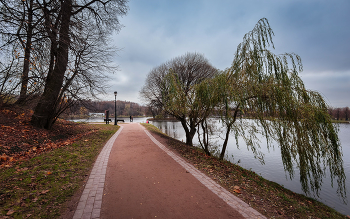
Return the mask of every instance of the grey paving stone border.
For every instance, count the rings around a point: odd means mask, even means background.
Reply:
[[[230,206],[239,212],[243,217],[247,218],[266,219],[266,217],[251,207],[246,203],[234,195],[229,192],[210,178],[198,170],[193,166],[167,148],[153,137],[145,128],[144,130],[146,133],[155,144],[164,151],[177,162],[196,178],[204,185],[210,190],[223,200]]]
[[[96,161],[94,165],[81,197],[74,215],[72,219],[91,219],[100,218],[101,207],[105,180],[107,164],[111,150],[116,139],[120,133],[123,129],[122,125],[117,132],[110,138],[103,148]]]

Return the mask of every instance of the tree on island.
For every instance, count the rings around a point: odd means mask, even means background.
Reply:
[[[345,177],[341,148],[338,136],[338,128],[332,124],[331,118],[327,111],[328,107],[323,98],[318,92],[307,90],[298,74],[303,69],[300,57],[292,53],[277,55],[270,51],[269,47],[275,48],[272,40],[273,32],[266,18],[259,20],[254,29],[245,35],[242,43],[238,45],[231,67],[219,74],[214,74],[210,77],[203,78],[197,83],[190,85],[190,102],[182,88],[187,84],[179,79],[179,71],[175,71],[165,65],[161,67],[162,76],[157,83],[151,83],[154,87],[150,90],[149,77],[155,77],[159,76],[156,71],[151,72],[141,93],[148,101],[160,100],[166,112],[180,113],[190,125],[192,120],[197,121],[196,126],[190,130],[203,129],[203,142],[207,141],[209,132],[206,125],[206,119],[215,112],[220,114],[222,122],[226,130],[224,143],[219,158],[223,160],[225,153],[230,132],[234,134],[238,146],[238,137],[242,137],[255,156],[259,158],[260,139],[256,136],[260,134],[266,138],[268,147],[272,146],[272,141],[276,142],[281,150],[281,156],[285,171],[289,173],[290,178],[294,178],[294,169],[293,164],[297,164],[300,171],[300,179],[303,191],[308,194],[312,191],[318,195],[324,177],[328,168],[332,181],[336,178],[338,186],[337,193],[346,200]],[[191,145],[193,136],[186,133],[186,144]],[[242,115],[248,112],[251,120],[243,119]],[[192,78],[199,72],[194,70]],[[210,155],[207,145],[204,149]]]

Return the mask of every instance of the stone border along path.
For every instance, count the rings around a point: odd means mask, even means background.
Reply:
[[[119,134],[123,130],[123,126],[120,126],[119,130],[110,138],[103,148],[96,161],[91,172],[88,180],[86,184],[73,218],[74,219],[89,218],[100,218],[100,216],[104,186],[107,165],[110,153],[114,143]]]
[[[106,144],[102,150],[95,163],[78,205],[74,215],[72,219],[91,218],[100,218],[101,207],[102,203],[103,192],[107,165],[110,153],[114,142],[124,127],[122,125],[116,134],[114,134]],[[193,166],[178,156],[158,141],[143,127],[144,131],[157,146],[165,152],[178,163],[210,190],[243,216],[247,218],[267,219],[264,216],[237,197],[229,192]]]

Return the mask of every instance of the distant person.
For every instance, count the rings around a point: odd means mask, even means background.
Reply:
[[[130,122],[132,122],[132,116],[130,116]]]

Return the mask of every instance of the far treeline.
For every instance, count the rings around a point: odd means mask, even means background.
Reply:
[[[350,114],[350,110],[349,107],[345,107],[341,108],[329,108],[328,111],[332,118],[332,119],[337,120],[349,121]]]
[[[166,113],[162,108],[152,104],[148,105],[141,105],[137,103],[129,101],[125,101],[117,100],[116,103],[117,108],[116,111],[118,116],[137,116],[141,117],[143,116],[155,118],[155,119],[172,118],[177,119],[171,115]],[[115,101],[107,101],[99,100],[95,101],[91,100],[86,100],[82,99],[81,101],[77,102],[70,107],[62,113],[61,117],[66,118],[80,116],[87,116],[91,113],[104,113],[107,109],[110,115],[114,117],[115,105]],[[342,121],[349,121],[350,111],[349,107],[345,107],[341,108],[328,108],[328,112],[332,119]],[[243,114],[242,110],[239,115],[248,118],[253,117],[254,112],[245,111]],[[220,112],[214,109],[210,116],[216,117],[220,117]]]
[[[132,102],[128,101],[119,101],[121,100],[113,101],[99,101],[83,100],[73,105],[62,113],[61,117],[67,119],[77,117],[87,117],[91,113],[103,113],[107,110],[109,111],[109,115],[114,117],[115,111],[115,103],[116,105],[116,112],[118,117],[123,116],[127,117],[132,116],[136,117],[147,116],[151,116],[150,107],[146,106],[142,106],[137,103]]]
[[[172,59],[152,69],[147,76],[145,84],[140,91],[140,95],[149,106],[158,109],[180,121],[186,134],[186,145],[192,145],[194,136],[198,134],[201,147],[210,157],[213,152],[211,115],[218,114],[223,126],[223,141],[218,157],[223,160],[226,151],[227,143],[230,136],[234,136],[238,147],[238,138],[243,139],[256,158],[261,158],[260,142],[265,139],[268,147],[276,147],[271,143],[275,141],[280,149],[285,171],[293,178],[295,173],[294,167],[298,167],[300,180],[303,190],[307,195],[311,191],[317,195],[320,189],[328,168],[332,181],[336,180],[338,185],[337,193],[346,200],[345,176],[340,142],[338,136],[338,129],[336,124],[332,123],[332,118],[328,112],[329,107],[320,93],[306,89],[304,84],[299,75],[302,70],[301,58],[293,53],[288,53],[277,55],[273,53],[274,45],[272,40],[273,32],[266,18],[259,20],[253,29],[245,35],[242,42],[238,46],[233,58],[232,65],[221,71],[212,66],[203,55],[195,53],[189,53]],[[249,114],[249,120],[243,118]]]

